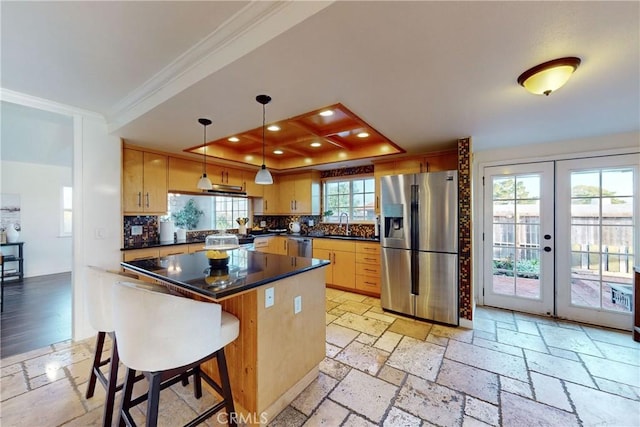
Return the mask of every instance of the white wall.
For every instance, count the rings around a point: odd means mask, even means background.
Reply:
[[[25,277],[30,277],[71,271],[72,263],[72,237],[60,237],[60,226],[62,213],[61,194],[62,186],[72,186],[72,169],[67,167],[42,165],[18,162],[1,161],[1,169],[2,193],[19,194],[21,207],[20,218],[21,228],[19,241],[24,241]]]
[[[122,239],[121,192],[121,142],[119,138],[108,134],[106,122],[101,119],[84,115],[74,115],[74,173],[73,182],[74,186],[73,263],[73,339],[77,340],[89,337],[95,333],[88,323],[84,301],[84,285],[95,279],[88,269],[88,264],[110,269],[118,269],[121,259],[120,250]]]
[[[473,152],[473,172],[472,185],[473,211],[472,215],[473,231],[473,246],[472,250],[473,264],[473,287],[474,303],[477,302],[482,289],[482,259],[483,203],[483,194],[482,177],[484,167],[538,161],[572,159],[611,154],[636,153],[640,152],[640,132],[630,132],[579,139],[560,141],[544,144],[537,144],[476,152]]]

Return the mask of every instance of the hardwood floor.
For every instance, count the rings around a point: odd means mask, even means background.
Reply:
[[[23,283],[13,283],[5,284],[5,294],[4,311],[0,317],[0,352],[2,358],[36,349],[71,338],[72,312],[71,302],[72,298],[71,272],[23,279]]]

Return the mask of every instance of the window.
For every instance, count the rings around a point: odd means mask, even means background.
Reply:
[[[238,218],[243,218],[248,217],[248,199],[244,198],[217,196],[211,198],[212,200],[212,206],[211,229],[231,229],[238,228],[238,224],[235,220]]]
[[[326,222],[339,222],[341,215],[347,213],[350,222],[362,222],[375,220],[375,181],[373,177],[360,177],[356,178],[344,178],[325,181],[323,185],[323,201],[324,211],[331,211],[332,214],[324,217]]]
[[[60,236],[72,236],[72,187],[63,186],[61,193],[61,201],[62,211],[60,229]]]
[[[165,218],[173,220],[177,227],[184,227],[190,230],[218,230],[237,229],[239,225],[236,221],[237,218],[249,218],[249,199],[245,198],[228,196],[190,195],[185,195],[174,193],[168,193],[168,200],[169,212]]]

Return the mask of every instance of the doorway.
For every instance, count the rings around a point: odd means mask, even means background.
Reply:
[[[638,239],[638,199],[640,155],[635,154],[579,159],[484,167],[484,262],[483,304],[492,306],[624,329],[630,329],[632,308],[631,293],[633,268]]]

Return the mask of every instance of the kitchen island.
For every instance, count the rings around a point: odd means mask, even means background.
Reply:
[[[319,371],[318,366],[325,356],[325,267],[329,261],[263,253],[241,249],[229,251],[228,266],[221,266],[219,260],[209,260],[204,252],[163,257],[157,259],[122,262],[123,268],[144,278],[162,283],[175,293],[192,298],[221,304],[224,310],[236,316],[240,321],[240,336],[225,348],[236,410],[247,424],[267,424],[316,378]],[[217,370],[214,360],[203,365],[203,369],[215,378]],[[204,335],[208,329],[207,325],[193,324]]]

